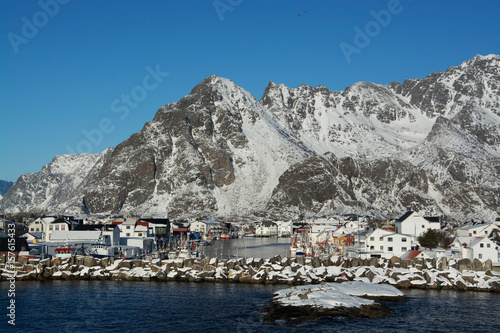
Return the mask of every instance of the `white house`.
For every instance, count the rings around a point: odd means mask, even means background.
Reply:
[[[396,220],[395,226],[396,230],[396,233],[410,235],[415,237],[419,237],[425,232],[429,229],[440,230],[441,226],[438,217],[424,217],[417,213],[412,211],[409,211]]]
[[[457,237],[452,247],[456,247],[460,246],[462,251],[462,257],[467,258],[471,260],[478,259],[483,262],[489,259],[493,262],[500,262],[499,253],[499,245],[490,239],[486,237]]]
[[[220,222],[212,220],[199,220],[201,221],[196,221],[192,222],[189,228],[191,232],[198,232],[202,234],[208,234],[209,230],[215,229],[219,229],[220,227]]]
[[[280,237],[284,237],[291,236],[293,226],[292,221],[287,222],[281,221],[276,221],[275,223],[277,224],[278,230],[278,236]]]
[[[51,217],[53,218],[45,218],[41,221],[45,223],[44,231],[43,232],[43,240],[46,242],[50,242],[52,233],[58,231],[68,231],[72,230],[74,225],[76,225],[76,223],[74,223],[64,218],[55,218]]]
[[[277,236],[278,234],[278,227],[276,223],[271,221],[263,221],[259,223],[257,223],[255,231],[255,236],[260,237],[268,237]]]
[[[373,232],[368,235],[367,235],[365,243],[366,245],[366,251],[382,252],[384,249],[384,241],[383,236],[388,235],[393,233],[393,231],[391,231],[384,229],[378,228],[373,231]]]
[[[493,223],[468,223],[456,229],[456,233],[458,237],[488,237],[494,228],[499,228]]]
[[[389,258],[393,256],[400,257],[409,250],[411,250],[414,239],[411,235],[400,234],[396,233],[391,233],[382,236],[383,240],[383,248],[381,249],[384,253],[383,256]]]

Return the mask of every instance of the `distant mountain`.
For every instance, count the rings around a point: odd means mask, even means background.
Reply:
[[[8,190],[14,183],[10,181],[4,180],[0,180],[0,200],[2,199],[4,195]]]
[[[57,157],[37,174],[23,175],[0,202],[6,211],[47,210],[82,211],[105,214],[195,216],[212,214],[228,217],[270,213],[285,217],[300,213],[325,214],[357,211],[378,215],[399,215],[409,208],[428,214],[445,215],[455,219],[493,219],[500,203],[500,55],[477,56],[459,66],[418,79],[384,85],[360,82],[337,93],[322,87],[301,86],[292,88],[270,82],[259,101],[229,80],[212,75],[204,80],[180,101],[163,106],[144,128],[116,147],[97,155],[81,155]]]

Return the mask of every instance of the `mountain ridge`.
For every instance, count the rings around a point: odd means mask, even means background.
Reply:
[[[153,118],[138,132],[101,157],[96,165],[82,171],[87,177],[85,182],[73,183],[77,177],[58,179],[48,172],[31,182],[39,190],[29,189],[26,180],[18,180],[0,203],[6,211],[70,209],[105,214],[168,215],[172,217],[217,215],[222,216],[242,216],[271,211],[285,217],[304,212],[315,214],[343,213],[357,210],[373,214],[398,214],[407,207],[454,218],[492,218],[497,215],[500,193],[500,55],[477,56],[443,72],[432,73],[422,79],[408,79],[401,83],[393,82],[387,85],[359,82],[336,93],[323,86],[311,87],[303,84],[293,89],[270,81],[260,100],[229,80],[212,75],[204,79],[179,101],[161,107]],[[68,206],[60,194],[43,194],[44,178],[64,183],[73,198]]]

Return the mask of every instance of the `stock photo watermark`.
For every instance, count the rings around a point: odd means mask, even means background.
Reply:
[[[387,27],[391,23],[393,15],[398,15],[404,10],[399,0],[389,0],[386,8],[378,11],[372,10],[369,12],[373,19],[366,23],[363,28],[356,26],[353,29],[355,33],[352,44],[344,42],[340,42],[339,46],[348,64],[351,63],[353,54],[360,54],[362,50],[366,48],[371,42],[375,38],[381,33],[382,29]]]
[[[14,272],[14,274],[8,277],[7,280],[9,284],[8,295],[9,302],[8,303],[7,310],[8,324],[15,326],[16,314],[16,300],[15,296],[16,288],[16,281],[15,277],[17,272]],[[10,270],[14,270],[15,268],[16,257],[15,252],[15,226],[13,223],[9,223],[7,232],[8,238],[8,254],[7,258],[6,267]]]
[[[66,5],[71,0],[41,0],[37,2],[41,10],[35,12],[30,19],[25,16],[21,17],[22,25],[20,33],[8,32],[7,37],[15,53],[19,54],[19,46],[23,44],[28,44],[30,40],[37,36],[40,30],[47,25],[51,18],[54,18],[59,12],[62,5]]]
[[[129,115],[131,109],[135,109],[139,104],[147,98],[149,92],[156,89],[170,73],[161,71],[159,63],[155,68],[148,66],[145,69],[147,73],[143,78],[141,84],[133,87],[130,92],[121,94],[120,98],[113,100],[110,107],[112,113],[118,114],[119,120],[125,120]],[[96,127],[90,130],[84,129],[81,132],[85,138],[78,143],[76,147],[66,146],[66,151],[71,154],[91,153],[94,147],[99,146],[103,141],[105,134],[111,134],[116,128],[112,119],[108,118],[101,119]]]
[[[244,1],[242,0],[214,0],[212,4],[221,22],[224,21],[224,14],[227,12],[231,12]]]

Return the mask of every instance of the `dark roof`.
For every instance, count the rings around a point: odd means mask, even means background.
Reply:
[[[270,221],[262,221],[262,225],[266,227],[276,226],[278,225],[274,222]]]
[[[169,224],[170,222],[168,218],[141,218],[137,221],[143,221],[155,224]]]
[[[414,211],[407,211],[405,214],[398,219],[396,220],[399,222],[401,222],[408,218],[413,212],[414,214]]]
[[[103,226],[102,224],[98,225],[100,224],[91,225],[87,224],[83,225],[84,224],[79,224],[72,230],[84,231],[97,230],[101,230]]]
[[[78,224],[73,230],[80,231],[104,230],[110,230],[116,228],[118,228],[118,225],[114,224]]]

